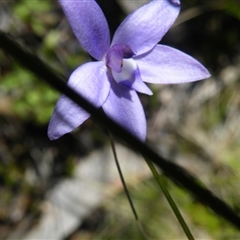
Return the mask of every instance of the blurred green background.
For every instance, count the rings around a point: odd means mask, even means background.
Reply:
[[[181,14],[173,27],[162,40],[161,43],[177,48],[201,61],[212,74],[211,79],[189,84],[169,86],[150,86],[154,92],[152,97],[140,96],[147,116],[149,128],[148,138],[152,145],[161,153],[187,169],[204,183],[215,193],[233,207],[237,214],[240,210],[239,176],[240,166],[239,156],[240,150],[240,134],[239,130],[240,110],[240,0],[182,0]],[[20,66],[0,49],[0,222],[0,239],[12,239],[14,232],[21,239],[38,226],[47,210],[44,206],[48,198],[48,194],[65,179],[71,180],[75,176],[76,166],[91,153],[105,149],[109,144],[105,132],[90,118],[80,128],[52,143],[47,137],[47,125],[54,107],[60,94]],[[16,0],[14,1],[0,1],[0,29],[11,34],[17,41],[40,57],[58,73],[68,77],[75,68],[90,59],[75,38],[57,1],[37,0]],[[54,239],[142,239],[125,196],[121,189],[114,194],[100,201],[74,228]],[[185,239],[184,235],[174,216],[152,177],[148,175],[140,178],[135,183],[129,182],[130,191],[144,229],[150,239]],[[167,180],[168,187],[182,212],[196,239],[240,239],[240,232],[194,200],[184,191]],[[98,2],[105,14],[112,34],[131,8],[133,4],[142,5],[142,1],[100,0]],[[41,239],[50,239],[43,235]],[[62,220],[56,217],[56,222]]]

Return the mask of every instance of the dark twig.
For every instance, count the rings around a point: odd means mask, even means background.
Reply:
[[[122,127],[106,116],[104,113],[97,109],[72,89],[67,86],[62,77],[60,77],[49,68],[46,64],[33,54],[20,46],[13,38],[1,31],[0,32],[0,46],[5,52],[11,56],[23,66],[32,72],[38,77],[44,80],[57,90],[63,93],[91,114],[102,126],[106,126],[110,131],[112,133],[127,144],[133,150],[140,153],[148,159],[149,159],[162,169],[163,173],[173,181],[187,190],[195,198],[203,204],[209,207],[213,211],[239,229],[240,229],[240,218],[231,207],[207,189],[196,179],[184,169],[158,154],[150,148],[147,144],[143,143]]]

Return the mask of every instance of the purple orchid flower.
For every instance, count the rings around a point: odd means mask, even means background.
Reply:
[[[112,43],[110,43],[110,37],[108,25],[103,13],[95,0],[60,0],[61,5],[76,37],[88,53],[99,61],[86,63],[77,68],[71,75],[67,84],[97,107],[101,107],[107,115],[120,124],[141,140],[145,142],[147,129],[145,116],[142,105],[136,92],[152,95],[151,91],[144,82],[159,84],[172,84],[190,82],[207,78],[211,75],[198,61],[180,51],[170,47],[157,44],[169,29],[174,22],[178,15],[180,10],[180,2],[177,0],[153,0],[128,16],[121,24],[116,31],[113,37]],[[56,106],[48,127],[48,135],[51,140],[56,139],[76,128],[86,120],[90,115],[64,95],[62,95]]]

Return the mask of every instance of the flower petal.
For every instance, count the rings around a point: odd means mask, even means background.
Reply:
[[[124,81],[119,82],[119,84],[121,84],[131,89],[144,94],[151,95],[153,94],[149,87],[142,81],[140,73],[138,66],[136,70],[135,70],[133,75],[132,78],[129,79]]]
[[[118,84],[120,84],[127,87],[140,93],[146,94],[149,95],[153,95],[152,91],[150,89],[142,80],[138,78],[138,79],[134,80],[136,81],[131,82],[127,80],[125,81],[123,81]]]
[[[180,9],[180,3],[174,2],[171,0],[153,0],[147,4],[137,10],[131,14],[124,20],[116,31],[112,42],[112,46],[116,44],[121,44],[128,45],[136,55],[139,55],[145,53],[153,48],[161,39],[169,29],[174,22],[179,13]]]
[[[75,35],[79,41],[88,53],[97,60],[101,60],[106,53],[109,48],[110,44],[110,35],[108,25],[104,15],[101,9],[97,3],[93,0],[84,1],[82,0],[60,0],[60,3],[68,20]]]
[[[146,128],[146,120],[142,105],[136,92],[125,87],[117,83],[113,80],[111,80],[111,87],[109,95],[107,99],[104,103],[102,107],[105,113],[111,118],[124,127],[134,135],[140,139],[145,142],[147,129]]]
[[[107,70],[103,62],[90,62],[92,63],[87,63],[77,68],[72,74],[68,82],[68,86],[72,87],[76,91],[82,96],[88,100],[97,107],[100,107],[106,99],[109,93],[110,86],[110,82],[108,80],[106,72]],[[77,127],[85,121],[90,115],[71,100],[64,95],[62,95],[58,102],[56,106],[48,127],[48,135],[51,140],[54,140],[71,131]]]
[[[153,50],[145,54],[135,58],[134,59],[137,63],[141,74],[142,80],[149,83],[164,84],[173,84],[180,83],[191,82],[203,79],[210,77],[208,70],[200,63],[196,60],[190,56],[176,49],[167,46],[161,45],[157,45]]]

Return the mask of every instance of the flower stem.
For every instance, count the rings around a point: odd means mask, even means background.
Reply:
[[[187,225],[178,208],[176,204],[170,194],[165,185],[164,176],[160,174],[159,173],[152,162],[145,158],[145,160],[147,163],[153,175],[161,189],[164,195],[173,211],[182,228],[186,235],[189,240],[194,240],[194,238]]]
[[[138,227],[141,233],[146,240],[148,239],[139,220],[139,219],[138,215],[131,198],[125,181],[122,173],[120,165],[118,159],[116,150],[114,141],[112,136],[109,132],[109,135],[111,146],[113,153],[114,157],[118,172],[119,172],[120,178],[123,185],[124,189],[126,195],[131,208],[136,221]]]

